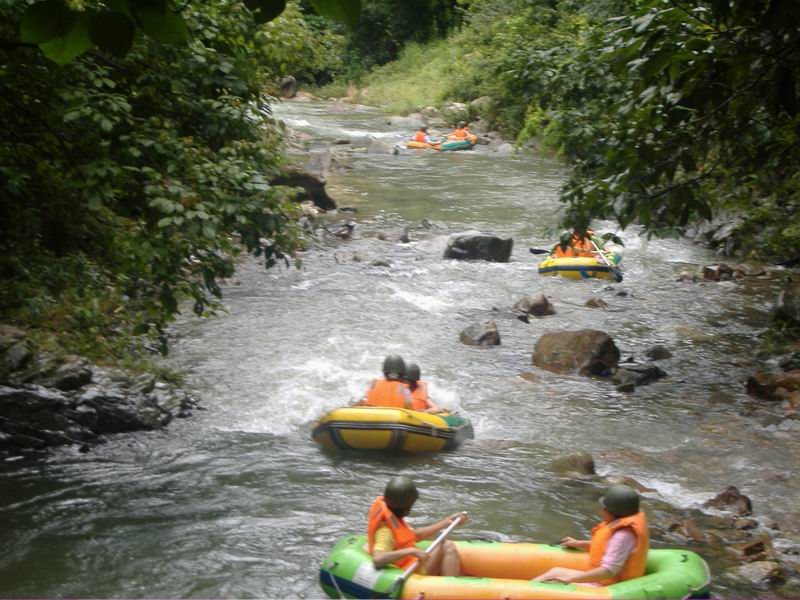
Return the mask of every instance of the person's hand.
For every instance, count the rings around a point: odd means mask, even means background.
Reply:
[[[537,581],[544,582],[554,582],[558,583],[567,584],[571,582],[566,579],[567,578],[553,577],[548,577],[548,578]],[[538,580],[533,579],[529,581],[533,582]]]
[[[420,564],[420,566],[424,566],[428,560],[429,556],[425,551],[419,548],[414,547],[409,555],[412,556],[418,560]]]
[[[446,518],[448,527],[458,517],[462,517],[458,525],[458,526],[462,526],[466,522],[468,518],[468,513],[465,511],[461,511],[453,514]]]
[[[567,536],[560,541],[560,545],[565,548],[580,548],[580,542],[571,537]]]

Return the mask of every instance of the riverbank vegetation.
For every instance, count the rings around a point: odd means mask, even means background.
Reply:
[[[533,138],[541,149],[562,157],[571,169],[562,194],[565,226],[583,228],[593,219],[612,219],[624,227],[637,222],[647,234],[662,236],[682,235],[693,222],[731,213],[735,249],[746,257],[790,261],[800,256],[800,226],[797,221],[800,118],[797,113],[800,75],[800,16],[791,0],[687,2],[680,0],[464,0],[452,9],[463,13],[463,23],[442,39],[407,45],[396,62],[376,68],[359,80],[362,90],[357,99],[406,111],[451,100],[467,101],[491,97],[489,108],[478,113],[481,128],[498,129],[521,144]]]
[[[0,321],[16,323],[33,330],[40,339],[102,362],[131,361],[132,341],[145,333],[165,350],[164,328],[186,303],[200,316],[219,307],[220,281],[233,273],[236,256],[247,251],[259,256],[267,267],[288,261],[300,242],[294,224],[296,209],[285,192],[268,184],[283,164],[282,126],[270,119],[270,91],[279,76],[291,70],[311,77],[339,61],[340,34],[318,31],[319,15],[307,21],[296,5],[282,11],[281,2],[218,0],[182,3],[179,11],[167,0],[133,4],[123,0],[110,3],[0,0],[0,111],[0,195],[0,274]],[[335,2],[315,0],[313,7],[355,23],[353,7],[344,10]]]

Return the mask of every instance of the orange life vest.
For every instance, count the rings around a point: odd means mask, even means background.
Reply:
[[[368,390],[365,405],[372,406],[402,408],[411,408],[412,400],[407,387],[403,382],[391,380],[382,379],[373,381],[372,387]]]
[[[416,132],[414,136],[413,141],[423,143],[427,143],[427,137],[428,137],[426,132],[420,130]]]
[[[373,503],[369,513],[368,532],[368,548],[371,555],[375,541],[375,533],[381,525],[387,525],[391,530],[394,540],[394,550],[398,550],[413,547],[417,541],[417,537],[412,528],[401,518],[396,517],[385,503],[383,496],[379,496]],[[396,560],[393,564],[402,568],[406,567],[414,560],[414,556],[407,556]]]
[[[573,235],[569,245],[566,248],[562,249],[561,244],[557,244],[554,248],[554,254],[558,257],[593,257],[597,254],[591,241],[589,238],[582,238],[576,235]]]
[[[640,511],[633,515],[608,522],[601,522],[592,529],[591,545],[589,551],[589,559],[590,569],[600,567],[609,541],[612,534],[621,528],[628,527],[632,528],[636,538],[636,545],[618,574],[614,577],[598,582],[603,585],[607,585],[643,576],[645,572],[645,568],[649,547],[649,538],[647,521],[644,513]]]
[[[457,138],[463,139],[468,137],[469,133],[468,129],[469,128],[465,127],[464,128],[456,129],[453,133],[453,135]]]
[[[427,389],[427,383],[420,380],[416,382],[417,387],[413,390],[411,390],[412,402],[411,409],[417,411],[423,411],[430,407],[430,402]]]

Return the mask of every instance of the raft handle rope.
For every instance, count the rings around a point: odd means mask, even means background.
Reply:
[[[329,576],[334,587],[337,593],[337,598],[343,598],[345,597],[341,591],[336,580],[336,577],[333,571],[339,563],[335,561],[331,563],[327,566]]]

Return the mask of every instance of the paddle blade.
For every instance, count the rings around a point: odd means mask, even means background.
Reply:
[[[549,254],[551,250],[536,248],[529,248],[530,253],[535,254]]]

